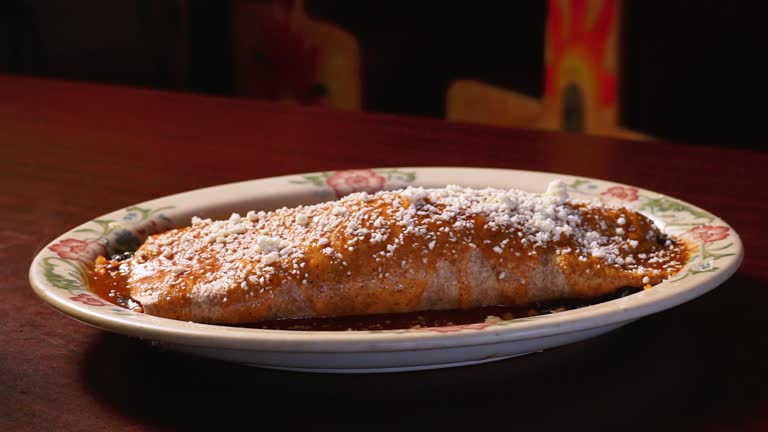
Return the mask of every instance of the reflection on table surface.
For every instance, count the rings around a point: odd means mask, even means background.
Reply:
[[[638,430],[659,425],[700,430],[760,430],[768,424],[761,353],[767,348],[762,330],[768,323],[762,308],[767,299],[766,234],[760,219],[768,210],[768,197],[760,185],[767,182],[768,156],[761,152],[650,141],[636,142],[588,136],[500,128],[150,91],[2,76],[0,80],[0,172],[2,221],[0,225],[0,274],[4,281],[0,320],[0,430],[195,429],[235,422],[327,425],[336,424],[418,425],[452,424],[536,426],[551,429],[585,425]],[[711,293],[598,338],[533,355],[478,366],[399,374],[351,376],[304,374],[257,369],[178,354],[151,344],[90,328],[50,309],[31,290],[26,276],[32,256],[59,234],[107,212],[157,197],[221,183],[279,175],[373,166],[481,166],[545,171],[607,179],[657,191],[696,204],[729,222],[745,242],[746,256],[739,273]]]

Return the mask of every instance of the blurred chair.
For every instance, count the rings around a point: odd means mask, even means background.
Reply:
[[[537,99],[471,79],[454,80],[450,85],[446,97],[446,118],[451,120],[551,130],[559,130],[634,139],[647,139],[646,135],[620,127],[619,93],[620,77],[618,66],[621,0],[549,0],[545,40],[545,69],[543,99]]]
[[[240,95],[287,102],[322,105],[347,109],[361,109],[360,58],[358,43],[353,35],[333,25],[314,19],[306,15],[303,0],[234,0],[232,13],[234,40],[236,92]]]

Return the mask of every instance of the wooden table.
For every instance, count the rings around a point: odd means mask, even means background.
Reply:
[[[447,123],[441,121],[333,111],[229,99],[0,76],[0,430],[185,430],[239,424],[255,429],[274,423],[287,430],[300,423],[320,427],[343,424],[389,428],[398,424],[430,428],[464,424],[473,427],[559,429],[585,425],[604,430],[638,430],[653,426],[676,426],[683,430],[768,430],[768,370],[765,359],[768,323],[768,229],[763,225],[768,208],[768,157],[766,153],[655,142],[638,142]],[[690,201],[724,218],[742,235],[747,253],[740,271],[720,288],[690,303],[644,319],[602,337],[534,355],[477,366],[403,374],[342,376],[269,371],[181,355],[78,323],[46,306],[31,290],[26,275],[32,257],[55,236],[83,222],[113,210],[167,194],[227,182],[300,172],[371,166],[480,166],[551,171],[629,183]]]

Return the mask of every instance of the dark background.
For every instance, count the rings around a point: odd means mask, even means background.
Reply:
[[[622,125],[660,138],[704,145],[737,146],[765,150],[766,74],[763,57],[768,53],[768,34],[764,2],[732,1],[728,2],[635,0],[624,1],[621,64]],[[64,2],[41,0],[5,0],[0,7],[0,73],[8,73],[91,81],[201,93],[234,96],[230,3],[226,1],[176,0],[71,0]],[[442,118],[447,84],[455,78],[473,78],[533,96],[542,95],[546,1],[444,2],[306,0],[308,14],[334,23],[356,35],[360,41],[364,110]]]

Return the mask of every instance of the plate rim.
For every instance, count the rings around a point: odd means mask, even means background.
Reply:
[[[104,330],[155,341],[221,348],[249,350],[291,352],[356,352],[416,350],[427,350],[504,343],[577,332],[633,320],[677,306],[706,293],[724,282],[734,274],[743,260],[744,250],[742,241],[732,226],[718,216],[685,201],[654,191],[614,181],[555,172],[481,167],[429,166],[363,168],[374,170],[408,170],[435,174],[458,171],[526,176],[566,177],[635,188],[640,191],[661,197],[667,197],[712,215],[731,230],[731,238],[735,247],[735,255],[726,261],[726,265],[691,287],[669,293],[658,288],[671,283],[666,281],[649,290],[626,297],[578,309],[535,317],[503,326],[491,326],[479,329],[453,332],[413,331],[303,331],[258,329],[186,322],[147,315],[150,319],[139,321],[111,314],[66,300],[61,296],[49,294],[58,288],[47,286],[39,270],[41,261],[48,252],[50,247],[96,219],[111,217],[135,206],[149,206],[186,197],[267,182],[281,182],[299,176],[316,174],[316,172],[300,173],[238,181],[199,188],[159,197],[109,212],[70,229],[50,241],[37,253],[29,268],[29,279],[34,292],[50,306],[73,319]],[[630,303],[627,308],[618,304],[622,303]]]

